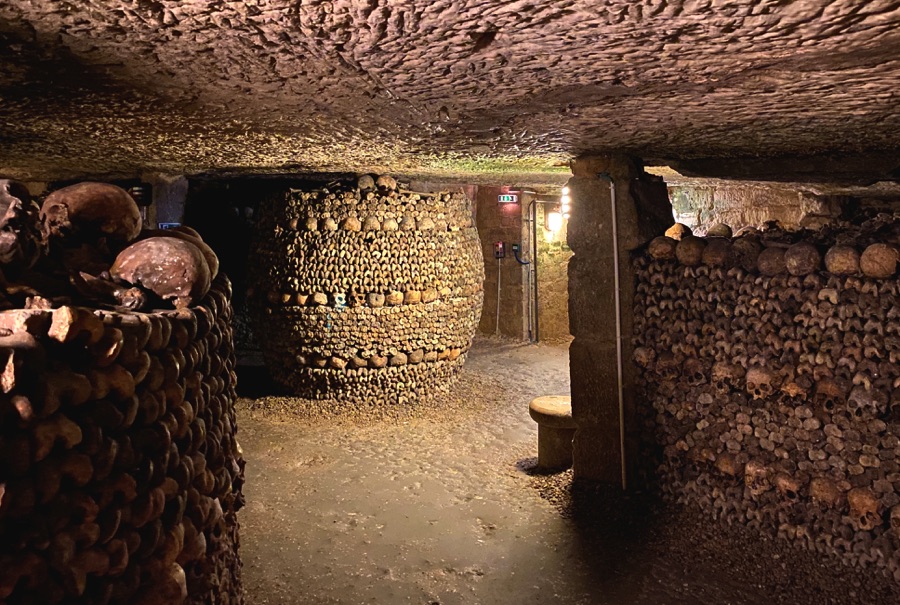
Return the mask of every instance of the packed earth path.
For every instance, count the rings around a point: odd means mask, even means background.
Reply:
[[[569,393],[568,349],[566,345],[528,345],[493,339],[478,339],[452,392],[416,409],[376,408],[336,414],[323,412],[322,403],[281,396],[247,369],[240,375],[246,397],[239,402],[239,438],[246,460],[246,507],[240,514],[244,584],[248,605],[399,603],[432,604],[537,604],[658,605],[667,604],[888,603],[900,601],[895,583],[872,572],[856,571],[787,544],[721,525],[696,511],[591,486],[571,487],[571,472],[547,476],[534,472],[538,430],[528,414],[528,402],[536,396]]]

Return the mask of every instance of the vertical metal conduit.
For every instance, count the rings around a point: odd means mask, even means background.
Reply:
[[[613,258],[614,266],[614,291],[616,336],[617,382],[618,410],[619,415],[621,482],[623,490],[627,489],[627,479],[625,449],[624,404],[623,387],[623,371],[621,321],[620,280],[617,223],[616,190],[613,178],[607,173],[599,173],[598,177],[609,181],[610,185]]]

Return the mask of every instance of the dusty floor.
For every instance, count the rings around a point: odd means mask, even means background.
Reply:
[[[529,474],[536,448],[536,428],[527,413],[527,402],[536,395],[568,393],[567,347],[479,341],[452,396],[415,414],[379,419],[370,416],[322,418],[308,404],[277,396],[241,400],[239,438],[247,458],[246,508],[240,513],[245,586],[248,604],[406,603],[427,604],[542,604],[546,603],[632,605],[782,603],[897,603],[900,593],[892,582],[848,570],[787,546],[717,525],[695,513],[588,489],[570,490],[570,473],[548,477]],[[244,384],[257,397],[266,391],[250,377]]]

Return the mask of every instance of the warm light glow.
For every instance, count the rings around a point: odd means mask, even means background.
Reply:
[[[554,233],[559,232],[562,227],[563,221],[563,215],[558,212],[549,212],[546,216],[546,225],[548,230]]]
[[[561,204],[568,206],[571,201],[569,195],[565,194],[564,193],[561,197]]]
[[[568,196],[570,192],[570,190],[568,186],[563,186],[561,192],[563,196]]]

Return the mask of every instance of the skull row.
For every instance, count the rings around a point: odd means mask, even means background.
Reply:
[[[670,498],[699,505],[728,523],[740,523],[843,558],[854,565],[878,565],[900,579],[900,443],[900,331],[897,282],[865,271],[803,272],[789,269],[777,272],[711,263],[687,266],[652,250],[635,259],[634,361],[638,368],[638,427],[647,480],[655,480]],[[788,259],[805,248],[809,257],[825,243],[849,245],[837,232],[815,238],[814,250],[786,234],[783,241],[759,241],[761,248],[778,248]],[[677,245],[656,239],[655,247],[668,247],[678,261]],[[732,245],[732,254],[743,245],[738,237]],[[710,241],[703,249],[724,247]]]
[[[358,183],[337,183],[318,190],[284,192],[264,205],[260,218],[260,239],[255,245],[253,264],[260,267],[248,299],[257,321],[255,331],[273,377],[299,395],[314,399],[335,398],[384,404],[414,398],[429,390],[418,387],[432,379],[437,387],[455,374],[445,369],[465,358],[480,317],[484,263],[468,200],[461,194],[412,194],[371,183],[363,176]],[[415,380],[389,380],[402,370]]]
[[[701,265],[726,268],[737,266],[749,271],[769,276],[784,274],[803,276],[824,270],[835,275],[851,275],[862,274],[870,278],[887,279],[896,274],[898,258],[898,241],[870,243],[863,248],[861,254],[845,237],[822,253],[822,242],[829,238],[816,238],[812,241],[799,241],[777,228],[766,232],[751,230],[736,238],[731,237],[730,230],[711,230],[716,235],[705,238],[695,236],[682,225],[677,225],[664,235],[656,238],[649,243],[647,250],[649,255],[656,260],[675,261],[683,265],[695,267]],[[898,224],[897,217],[892,217],[891,224]]]

